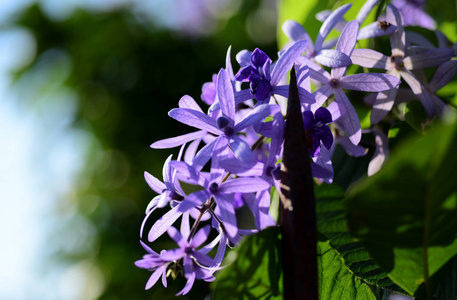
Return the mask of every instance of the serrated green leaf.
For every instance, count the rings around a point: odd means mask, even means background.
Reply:
[[[407,141],[392,154],[390,160],[383,169],[372,177],[365,179],[350,191],[347,206],[349,226],[353,234],[359,237],[375,261],[388,273],[390,278],[411,295],[424,296],[424,288],[429,296],[436,290],[436,286],[430,278],[437,273],[444,264],[457,254],[457,177],[455,173],[457,166],[457,156],[454,151],[457,147],[457,122],[437,126],[426,136],[419,139]]]
[[[319,300],[348,299],[352,299],[375,300],[376,298],[368,285],[364,283],[361,279],[356,277],[346,266],[344,260],[340,254],[332,246],[329,240],[325,241],[318,241],[318,270],[320,279],[319,284]]]
[[[341,188],[334,184],[316,187],[316,207],[317,213],[318,231],[331,241],[332,245],[339,254],[347,267],[355,276],[372,285],[380,288],[402,292],[400,288],[394,284],[382,270],[371,258],[360,242],[355,241],[353,237],[350,235],[346,220],[346,213],[343,208],[344,192]]]
[[[213,299],[282,299],[282,266],[280,260],[280,236],[278,227],[269,228],[245,239],[241,244],[236,251],[237,257],[235,261],[216,275],[217,279],[212,286],[213,290]]]

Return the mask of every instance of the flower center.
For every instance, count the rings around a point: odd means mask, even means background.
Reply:
[[[221,116],[217,118],[216,123],[217,127],[223,131],[227,136],[229,136],[233,135],[234,131],[232,127],[230,126],[230,122],[228,118],[224,116]]]
[[[403,57],[401,56],[395,56],[393,55],[390,57],[392,61],[395,65],[395,68],[398,70],[400,70],[404,68]]]
[[[333,78],[334,79],[331,79],[329,83],[332,88],[337,88],[339,83],[338,80]]]
[[[209,190],[213,193],[217,192],[218,188],[218,184],[214,182],[210,184]]]

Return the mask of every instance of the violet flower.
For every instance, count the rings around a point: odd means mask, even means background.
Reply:
[[[268,157],[265,161],[252,164],[248,164],[241,162],[235,158],[231,158],[221,161],[221,166],[233,174],[240,176],[258,176],[271,186],[274,186],[279,192],[280,188],[280,166],[277,162],[281,151],[284,138],[284,131],[285,125],[281,113],[275,114],[270,128],[269,129],[269,134],[271,138]],[[275,225],[275,222],[269,213],[270,203],[271,198],[270,189],[264,189],[258,191],[255,196],[251,195],[245,195],[246,201],[253,214],[256,226],[260,231],[267,227]]]
[[[391,89],[399,85],[400,79],[390,75],[375,73],[357,74],[345,76],[346,68],[332,68],[331,74],[320,68],[317,71],[315,65],[309,64],[310,68],[311,77],[324,84],[314,94],[317,102],[311,105],[311,110],[314,111],[321,106],[329,96],[333,93],[341,115],[338,121],[347,133],[352,143],[357,146],[361,139],[361,131],[360,122],[357,113],[342,89],[376,92]],[[357,38],[358,29],[359,25],[355,19],[347,24],[340,37],[337,44],[337,49],[351,57]]]
[[[240,52],[241,54],[236,56],[241,66],[241,68],[235,76],[236,81],[241,81],[250,82],[250,98],[246,98],[247,95],[245,91],[243,97],[236,97],[236,104],[252,98],[252,96],[261,104],[268,103],[272,94],[277,94],[286,97],[288,96],[288,86],[278,86],[281,80],[291,68],[296,59],[305,51],[307,42],[302,40],[295,43],[281,55],[271,71],[272,60],[262,51],[257,48],[251,53],[247,51]]]
[[[329,150],[333,142],[333,136],[330,129],[327,124],[332,122],[332,117],[329,111],[323,107],[319,107],[313,115],[313,111],[307,111],[303,112],[303,119],[308,145],[308,154],[312,157],[316,157],[319,153],[321,146],[321,142]]]
[[[364,67],[386,69],[388,74],[400,78],[404,79],[421,102],[430,118],[435,114],[434,103],[430,94],[411,71],[412,70],[420,69],[437,66],[447,61],[453,56],[453,49],[434,49],[414,55],[408,56],[405,55],[405,34],[400,13],[394,6],[390,5],[387,8],[387,22],[396,25],[397,29],[390,37],[392,49],[392,55],[388,57],[374,50],[368,49],[358,49],[354,50],[351,56],[354,63]],[[396,94],[398,90],[398,86],[383,92],[379,93],[374,103],[371,118],[371,123],[375,124],[382,120],[389,112],[393,106]]]
[[[200,229],[189,241],[189,230],[182,234],[174,227],[169,227],[167,231],[170,237],[177,243],[180,248],[168,250],[161,253],[161,257],[170,261],[177,261],[183,258],[183,263],[184,275],[187,280],[185,287],[176,295],[183,295],[188,293],[192,287],[195,279],[202,279],[206,281],[214,281],[214,276],[213,275],[214,269],[212,269],[216,264],[212,258],[196,250],[201,245],[206,241],[210,231],[210,226],[208,225]]]
[[[280,109],[277,106],[265,104],[256,107],[239,122],[235,125],[235,102],[233,90],[228,74],[224,69],[221,69],[218,75],[217,84],[217,96],[219,100],[221,110],[221,114],[216,120],[198,110],[187,108],[178,108],[170,111],[169,115],[176,120],[188,125],[210,133],[217,136],[217,138],[200,150],[194,159],[193,165],[198,168],[202,167],[208,162],[212,155],[214,144],[221,139],[227,148],[229,146],[238,158],[244,161],[252,161],[253,157],[250,146],[236,134],[247,127],[259,122],[269,115]]]
[[[388,35],[396,30],[396,26],[393,25],[384,21],[376,21],[359,29],[357,40],[361,40],[366,39]],[[356,19],[360,26],[362,25],[368,15],[373,9],[381,0],[367,0],[361,8],[356,17]],[[323,22],[331,15],[332,11],[326,10],[317,14],[316,18],[322,22]],[[335,27],[335,30],[342,31],[347,24],[347,21],[342,17]],[[331,48],[335,46],[337,42],[337,38],[328,41],[322,46],[325,48]]]
[[[146,284],[145,289],[149,289],[157,282],[160,277],[162,277],[162,282],[165,288],[167,286],[166,275],[168,266],[173,262],[168,259],[163,258],[162,255],[166,252],[163,249],[160,254],[159,254],[154,251],[144,243],[141,240],[140,242],[143,247],[149,254],[144,255],[142,259],[135,262],[135,264],[137,267],[149,270],[153,272],[150,277]]]
[[[392,0],[391,4],[395,6],[401,14],[403,21],[403,26],[418,26],[433,30],[435,29],[436,25],[432,17],[425,12],[424,9],[425,4],[425,0]]]
[[[232,238],[236,237],[238,229],[237,222],[233,205],[233,199],[234,193],[250,193],[264,190],[270,187],[268,183],[259,178],[239,178],[221,182],[224,172],[220,165],[221,160],[225,155],[226,148],[222,140],[217,140],[214,147],[214,154],[211,161],[211,169],[209,177],[200,172],[192,166],[180,161],[173,161],[169,164],[178,171],[186,182],[197,185],[202,187],[203,189],[186,196],[180,205],[176,213],[188,211],[190,209],[203,204],[212,198],[215,200],[217,206],[215,212],[228,236]]]
[[[282,29],[285,34],[292,42],[303,41],[307,41],[306,54],[307,57],[313,59],[324,66],[333,67],[344,67],[349,66],[352,62],[350,57],[338,50],[327,49],[323,49],[323,43],[330,32],[338,23],[346,12],[348,11],[352,4],[347,4],[340,7],[330,14],[321,27],[315,43],[313,43],[308,34],[302,25],[293,20],[288,20],[283,23]]]

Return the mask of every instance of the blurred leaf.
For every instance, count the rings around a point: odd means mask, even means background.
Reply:
[[[335,259],[344,262],[345,266],[332,266],[335,268],[348,269],[354,277],[379,288],[402,292],[400,288],[394,284],[380,268],[371,258],[366,250],[360,242],[355,241],[349,232],[346,220],[346,214],[343,208],[344,195],[344,191],[335,184],[330,185],[325,185],[316,187],[316,204],[318,228],[319,233],[324,235],[331,242],[331,246],[335,253]],[[327,276],[327,274],[324,278],[324,286]]]
[[[237,256],[236,261],[231,264],[218,274],[215,282],[212,286],[213,288],[212,299],[282,299],[281,291],[282,289],[282,266],[280,260],[280,248],[281,244],[279,227],[272,227],[246,238],[236,250]]]
[[[283,0],[278,3],[278,27],[277,32],[278,48],[280,49],[289,41],[282,31],[281,25],[287,20],[292,19],[302,24],[313,41],[316,39],[320,27],[322,23],[315,18],[315,15],[319,12],[328,8],[328,1],[311,0],[307,1],[297,0]]]
[[[430,295],[435,289],[436,276],[430,280],[457,252],[457,177],[455,173],[457,162],[455,151],[457,144],[457,121],[452,124],[443,124],[435,127],[426,137],[407,141],[393,153],[390,160],[379,173],[362,181],[350,191],[347,202],[348,219],[350,231],[361,240],[373,259],[378,263],[394,282],[412,295],[423,295],[423,288],[428,289]]]

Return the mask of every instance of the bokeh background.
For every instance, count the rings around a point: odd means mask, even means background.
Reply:
[[[144,288],[150,273],[134,266],[134,261],[140,259],[145,252],[139,244],[139,231],[146,207],[155,194],[144,181],[143,172],[147,171],[160,177],[162,165],[167,156],[177,150],[153,150],[148,145],[160,139],[189,131],[166,115],[184,94],[189,94],[200,102],[201,86],[224,66],[227,48],[232,44],[232,61],[239,50],[260,47],[273,58],[276,52],[276,1],[272,0],[96,0],[7,0],[0,2],[0,197],[2,205],[0,212],[0,299],[171,299],[184,285],[184,279],[169,280],[169,289],[164,290],[160,283],[147,292]],[[198,282],[190,294],[181,299],[203,299],[208,293],[208,284]]]

